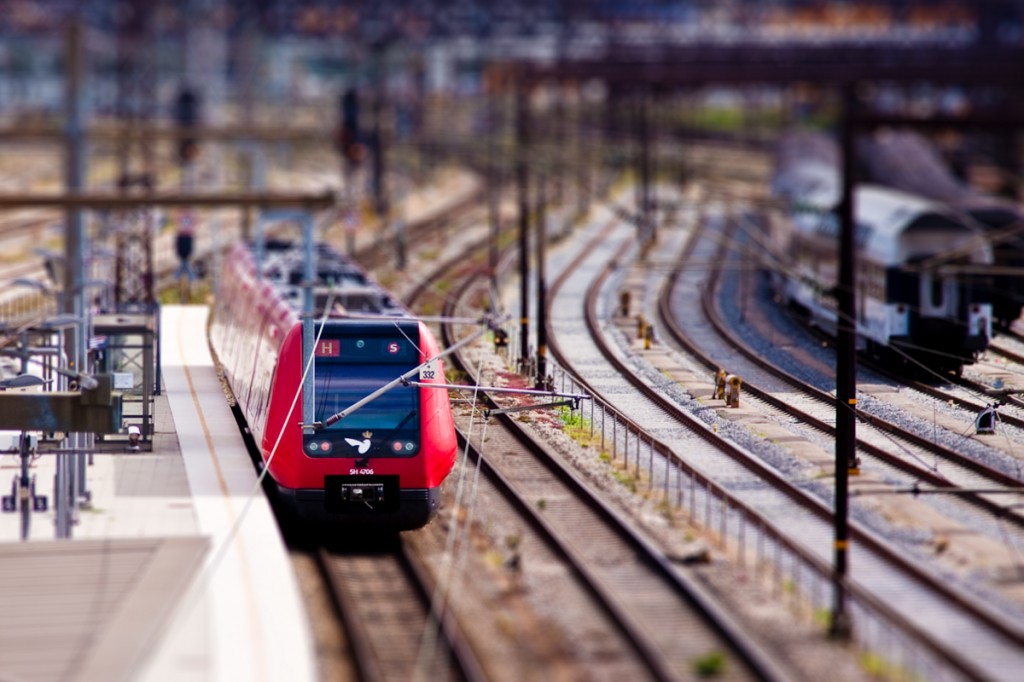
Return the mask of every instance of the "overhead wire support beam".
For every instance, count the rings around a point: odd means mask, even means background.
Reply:
[[[143,196],[127,196],[122,194],[69,192],[62,194],[0,194],[0,209],[39,208],[102,210],[121,210],[154,206],[172,207],[191,206],[203,208],[238,207],[250,207],[264,209],[279,209],[290,208],[310,210],[319,210],[340,206],[341,202],[332,190],[318,193],[251,192],[151,194]]]
[[[378,397],[398,386],[405,384],[422,370],[438,360],[442,359],[480,338],[488,329],[488,325],[482,325],[482,328],[457,342],[420,364],[392,380],[378,389],[344,409],[328,417],[321,422],[306,422],[299,425],[304,429],[311,428],[316,431],[320,431],[334,424]],[[504,322],[504,317],[497,322],[500,323]]]
[[[976,110],[965,116],[939,114],[914,116],[868,113],[859,113],[852,122],[858,130],[867,131],[879,128],[908,127],[945,130],[950,128],[965,129],[977,129],[983,132],[995,129],[1007,129],[1016,130],[1020,128],[1024,119],[1024,108],[1011,109],[1004,108],[999,110]]]
[[[565,398],[565,400],[527,405],[514,406],[505,408],[489,409],[484,411],[485,417],[518,412],[568,406],[574,410],[579,409],[580,401],[590,399],[591,396],[533,389],[518,389],[502,387],[485,386],[458,384],[442,384],[424,383],[416,381],[406,381],[405,384],[417,388],[429,388],[455,390],[489,393],[502,393],[506,394],[539,396],[551,398]]]
[[[469,390],[487,393],[501,393],[506,394],[539,396],[553,398],[567,398],[571,402],[578,405],[579,401],[590,399],[590,395],[566,393],[534,389],[519,389],[503,387],[473,385],[469,384],[448,384],[426,383],[415,381],[405,381],[406,385],[424,388],[433,388],[457,390]]]
[[[569,400],[553,402],[494,409],[484,411],[485,418],[490,416],[551,408],[570,406],[574,409],[578,409],[578,403]]]
[[[175,126],[137,122],[131,125],[95,124],[84,129],[84,133],[92,141],[146,141],[190,139],[229,142],[283,142],[317,144],[333,142],[334,131],[327,128],[267,128],[252,126]],[[59,142],[66,138],[66,131],[54,126],[19,126],[0,126],[0,140],[25,140],[30,139]]]
[[[494,319],[492,316],[488,315],[481,317],[462,317],[419,315],[411,315],[412,319],[424,322],[435,323],[463,324],[467,325],[492,324]],[[411,316],[384,315],[353,313],[346,313],[340,317],[347,319],[383,321],[381,320],[404,321],[409,320]]]
[[[821,84],[867,80],[897,82],[939,82],[972,85],[982,82],[1017,87],[1024,64],[1024,50],[1012,47],[992,48],[977,45],[960,48],[897,45],[816,47],[786,45],[770,46],[742,45],[725,50],[720,45],[696,43],[690,46],[659,49],[657,62],[641,50],[615,55],[610,58],[579,59],[542,65],[524,64],[520,75],[527,84],[554,79],[581,79],[594,78],[633,85],[692,86],[714,83],[724,84],[787,83],[799,81]]]

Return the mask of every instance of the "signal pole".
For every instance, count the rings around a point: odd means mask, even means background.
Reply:
[[[519,211],[519,253],[520,275],[520,358],[521,368],[525,371],[529,361],[529,215],[527,153],[528,149],[528,113],[525,99],[527,95],[526,88],[521,84],[517,87],[516,132],[516,167]]]
[[[654,238],[654,222],[651,213],[650,188],[650,147],[648,94],[645,89],[640,95],[640,100],[636,107],[637,129],[639,140],[638,168],[639,182],[637,188],[637,201],[640,218],[638,229],[638,240],[642,248],[650,245]]]
[[[356,167],[360,160],[363,152],[359,138],[359,96],[355,88],[348,88],[339,98],[340,120],[336,142],[340,157],[340,164],[342,192],[347,204],[351,206],[356,195],[355,186]],[[354,257],[356,249],[355,241],[356,217],[352,208],[347,208],[343,219],[345,223],[346,253]]]
[[[546,256],[547,224],[545,179],[543,174],[538,174],[536,185],[537,210],[536,215],[537,226],[536,245],[537,269],[537,309],[538,313],[537,336],[538,340],[537,357],[537,374],[535,384],[538,389],[548,389],[546,377],[546,362],[547,340],[546,317],[547,299],[545,265]]]

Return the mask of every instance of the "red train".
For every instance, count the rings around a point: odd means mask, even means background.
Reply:
[[[302,521],[412,529],[425,525],[438,511],[441,485],[455,463],[457,448],[453,419],[446,389],[417,387],[401,383],[336,421],[330,418],[438,354],[438,344],[424,324],[412,318],[356,266],[323,244],[315,249],[316,275],[313,333],[315,343],[312,402],[304,408],[302,313],[303,250],[286,242],[267,243],[259,268],[253,248],[239,244],[227,260],[220,292],[216,299],[210,332],[212,345],[283,505]],[[419,382],[440,384],[445,381],[440,359],[419,372]]]

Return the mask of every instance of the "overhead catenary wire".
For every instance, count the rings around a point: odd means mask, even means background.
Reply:
[[[429,670],[429,660],[434,650],[438,634],[448,602],[451,586],[456,584],[456,577],[465,563],[465,556],[471,543],[463,542],[463,561],[456,560],[455,549],[459,538],[471,532],[473,512],[478,492],[480,470],[479,461],[473,468],[473,478],[467,489],[466,478],[470,459],[469,454],[472,433],[477,421],[476,394],[479,383],[475,381],[473,406],[459,473],[454,502],[455,509],[466,509],[467,513],[461,524],[457,514],[448,529],[439,572],[440,576],[431,599],[429,627],[425,628],[419,647],[415,675],[417,680]],[[486,434],[486,419],[483,426]]]
[[[402,374],[352,405],[328,417],[321,422],[310,425],[319,430],[328,427],[352,413],[383,394],[402,384],[414,375],[419,373],[422,369],[454,352],[483,335],[488,330],[485,325],[481,330],[457,342],[448,348],[441,351],[422,363]]]

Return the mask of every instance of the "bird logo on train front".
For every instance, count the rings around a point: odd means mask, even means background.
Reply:
[[[372,432],[367,431],[362,434],[364,438],[362,441],[346,437],[344,440],[351,446],[357,449],[358,454],[363,455],[369,450],[371,443]]]

